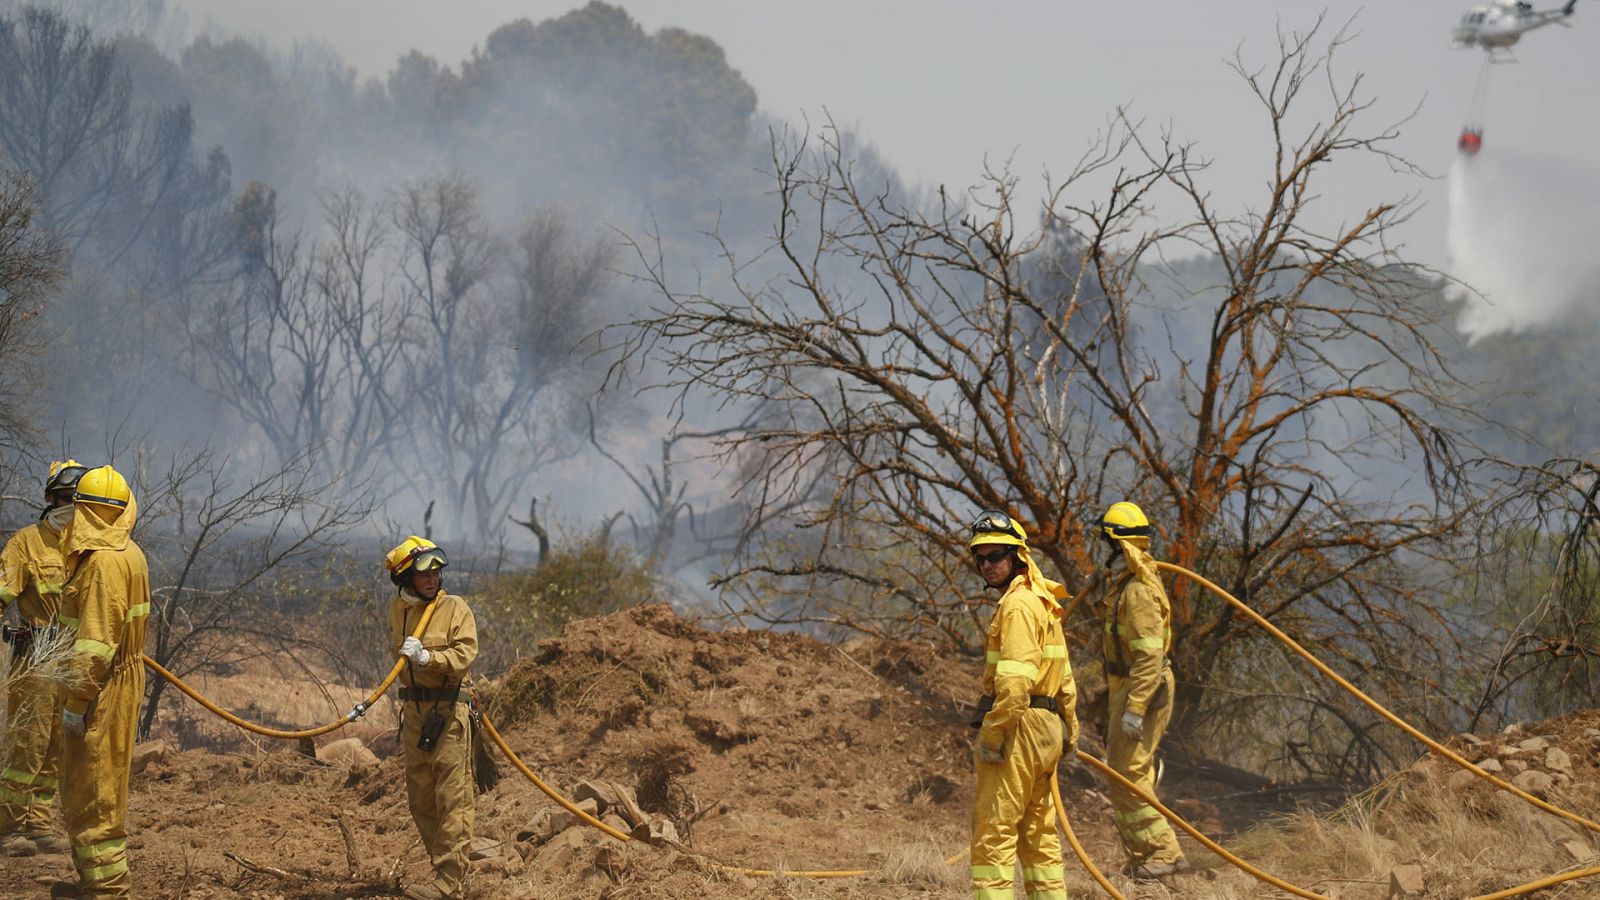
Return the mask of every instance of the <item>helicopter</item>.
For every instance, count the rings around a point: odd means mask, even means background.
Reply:
[[[1465,13],[1452,33],[1452,39],[1458,47],[1480,47],[1489,53],[1492,60],[1501,61],[1509,59],[1511,46],[1517,43],[1525,32],[1553,23],[1566,25],[1565,19],[1573,14],[1576,0],[1570,0],[1560,9],[1535,10],[1532,3],[1525,0],[1497,0],[1492,5],[1473,8]]]

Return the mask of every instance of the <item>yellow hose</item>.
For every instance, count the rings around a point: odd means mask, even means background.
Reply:
[[[1600,824],[1542,800],[1498,778],[1445,747],[1391,712],[1341,676],[1254,610],[1202,575],[1171,563],[1156,561],[1157,567],[1191,578],[1244,613],[1249,618],[1375,712],[1415,739],[1459,766],[1501,789],[1512,793],[1535,806],[1594,832],[1600,832]]]
[[[324,725],[304,730],[283,730],[270,728],[247,721],[223,709],[200,694],[175,675],[148,656],[143,656],[144,664],[166,679],[182,692],[213,713],[243,729],[263,736],[284,739],[301,739],[329,733],[355,721],[387,691],[398,677],[404,665],[405,659],[397,659],[386,678],[365,699],[342,718]],[[412,637],[419,638],[433,616],[438,604],[442,591],[424,610]]]
[[[1077,758],[1100,771],[1115,783],[1133,793],[1214,853],[1251,876],[1296,896],[1313,900],[1329,900],[1324,896],[1288,883],[1242,860],[1209,838],[1150,794],[1142,790],[1133,782],[1102,761],[1082,751],[1077,751]]]
[[[1051,786],[1052,798],[1056,808],[1062,829],[1073,851],[1080,863],[1107,894],[1115,900],[1126,900],[1126,898],[1095,865],[1078,839],[1070,825],[1061,796],[1057,776],[1052,773]]]
[[[1502,891],[1477,897],[1471,900],[1503,900],[1507,898],[1519,896],[1564,882],[1590,876],[1600,875],[1600,867],[1591,867],[1548,877],[1516,887]]]

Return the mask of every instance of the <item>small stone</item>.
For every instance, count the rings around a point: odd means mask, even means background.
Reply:
[[[328,764],[354,770],[370,770],[378,767],[380,763],[376,755],[357,737],[350,737],[329,743],[317,749],[317,759]]]
[[[490,838],[479,837],[472,840],[469,846],[468,854],[469,860],[473,861],[491,859],[499,856],[501,842]]]
[[[1460,736],[1467,745],[1475,747],[1480,747],[1489,742],[1486,739],[1474,734],[1468,733],[1462,733]]]
[[[1504,771],[1504,767],[1497,758],[1489,757],[1477,763],[1478,767],[1484,771],[1492,773],[1499,773]]]
[[[1589,858],[1593,855],[1593,851],[1587,843],[1576,839],[1563,842],[1562,846],[1573,859],[1574,862],[1580,862]]]
[[[1507,736],[1517,736],[1523,733],[1523,726],[1519,723],[1510,723],[1503,729],[1502,733]]]
[[[626,873],[631,864],[631,857],[625,846],[612,841],[596,848],[593,866],[614,880],[620,879],[622,875]]]
[[[573,791],[572,799],[580,804],[585,800],[592,799],[595,803],[595,811],[597,816],[610,808],[615,802],[608,787],[598,783],[586,780],[580,783]]]
[[[1519,748],[1525,751],[1532,752],[1540,751],[1553,746],[1556,742],[1555,738],[1550,736],[1536,736],[1522,741],[1518,744]]]
[[[1525,761],[1517,759],[1510,759],[1505,762],[1508,772],[1514,775],[1519,774],[1527,770],[1528,765]]]
[[[1452,792],[1456,793],[1467,789],[1479,781],[1479,777],[1467,769],[1457,769],[1447,777],[1446,782]]]
[[[1550,747],[1545,754],[1545,767],[1553,772],[1571,773],[1571,757],[1567,752],[1559,747]]]
[[[1530,769],[1519,774],[1512,780],[1512,784],[1519,789],[1540,799],[1548,799],[1550,792],[1555,788],[1555,781],[1549,774],[1536,770]]]
[[[1388,898],[1403,898],[1420,896],[1424,888],[1422,866],[1412,864],[1398,866],[1390,871]]]
[[[131,773],[137,774],[142,772],[151,765],[165,762],[172,754],[172,746],[164,738],[140,743],[134,748],[131,760]]]

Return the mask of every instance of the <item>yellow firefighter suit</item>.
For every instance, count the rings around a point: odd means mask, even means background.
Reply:
[[[1109,592],[1105,610],[1103,649],[1110,693],[1107,732],[1108,765],[1153,796],[1156,791],[1155,760],[1159,744],[1172,715],[1174,680],[1168,661],[1172,638],[1170,602],[1146,547],[1148,538],[1116,540],[1127,568],[1117,576]],[[1121,786],[1113,783],[1109,788],[1117,828],[1133,866],[1175,863],[1184,856],[1169,822],[1155,809]],[[1143,716],[1142,736],[1135,740],[1120,726],[1125,712]]]
[[[76,630],[72,676],[66,688],[65,709],[86,718],[84,736],[63,735],[62,800],[73,857],[84,896],[130,896],[131,880],[128,868],[126,820],[132,752],[146,677],[142,662],[150,605],[149,572],[143,552],[130,538],[138,513],[131,494],[122,509],[83,500],[81,493],[72,520],[61,537],[68,575],[59,622]]]
[[[1019,855],[1028,900],[1065,900],[1064,869],[1050,785],[1065,746],[1074,746],[1079,733],[1075,709],[1076,692],[1062,626],[1064,587],[1043,577],[1024,545],[1017,551],[1027,570],[1015,576],[1000,601],[987,633],[983,691],[994,699],[992,708],[984,715],[978,734],[978,746],[1003,754],[1001,764],[977,763],[977,783],[970,856],[974,900],[1010,900],[1013,895],[1014,868]]]
[[[9,745],[0,766],[0,834],[16,831],[28,835],[49,833],[51,806],[57,790],[61,750],[60,693],[57,685],[24,668],[27,643],[21,639],[13,647],[12,677],[8,685],[6,734]],[[18,530],[0,551],[0,612],[15,601],[21,626],[36,630],[34,635],[56,624],[65,577],[58,532],[42,522]]]
[[[419,666],[408,661],[402,675],[401,736],[405,754],[406,780],[410,810],[435,871],[434,887],[447,896],[459,896],[467,872],[469,847],[474,827],[476,799],[471,746],[468,695],[464,688],[455,696],[478,652],[475,618],[463,598],[441,592],[436,611],[419,641],[429,655],[427,665]],[[392,601],[389,613],[390,631],[396,653],[418,623],[426,604],[401,594]],[[430,713],[444,716],[444,726],[432,751],[419,749],[418,742]]]

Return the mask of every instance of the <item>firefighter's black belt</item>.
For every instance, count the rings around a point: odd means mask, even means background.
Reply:
[[[400,687],[399,696],[402,701],[431,702],[455,702],[461,699],[461,689],[459,685],[442,688]]]
[[[973,719],[969,724],[973,727],[980,727],[984,716],[993,708],[995,700],[994,695],[982,695],[977,703]],[[1030,695],[1029,702],[1029,708],[1046,709],[1059,714],[1059,704],[1054,696]]]

